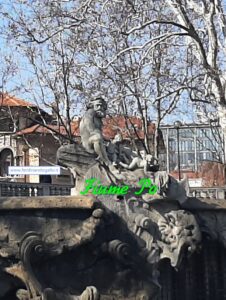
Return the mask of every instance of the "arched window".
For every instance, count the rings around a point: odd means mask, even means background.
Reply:
[[[8,167],[14,165],[14,158],[12,150],[8,148],[4,148],[0,153],[0,176],[3,177],[8,176]]]

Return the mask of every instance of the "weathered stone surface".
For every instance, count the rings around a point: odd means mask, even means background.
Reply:
[[[76,209],[74,208],[81,209],[91,209],[94,205],[95,197],[91,196],[84,196],[81,195],[77,196],[51,196],[27,197],[1,197],[0,202],[0,210],[4,210],[37,209]]]
[[[17,287],[18,299],[48,299],[111,299],[140,299],[144,297],[153,300],[158,293],[158,264],[163,260],[168,259],[173,267],[179,268],[185,255],[191,255],[200,247],[202,239],[202,233],[214,240],[218,240],[226,247],[226,224],[225,220],[226,208],[222,201],[218,206],[208,200],[189,199],[181,206],[178,202],[163,198],[145,202],[140,198],[136,198],[129,196],[119,200],[110,196],[99,196],[95,201],[89,197],[61,197],[65,206],[61,202],[61,209],[47,200],[48,209],[43,209],[38,200],[40,209],[34,209],[33,205],[24,206],[22,201],[18,210],[14,197],[7,209],[0,209],[0,264],[1,278],[5,288],[0,291],[0,298],[13,288]],[[81,205],[79,200],[86,198],[89,204]],[[57,202],[59,197],[52,197]],[[37,198],[32,198],[33,203]]]
[[[152,300],[158,292],[157,277],[154,265],[162,259],[167,258],[171,260],[172,265],[178,266],[186,248],[190,248],[190,253],[194,252],[201,239],[198,226],[193,216],[179,209],[177,202],[173,203],[161,200],[151,203],[145,203],[139,199],[132,199],[128,198],[118,201],[112,196],[102,196],[91,205],[93,199],[87,198],[89,205],[80,206],[81,197],[65,197],[65,208],[62,204],[60,209],[56,209],[56,205],[51,205],[47,196],[48,209],[42,210],[34,210],[33,205],[27,206],[20,200],[19,211],[15,204],[15,198],[11,201],[2,201],[9,204],[5,214],[5,208],[0,211],[0,228],[1,232],[0,247],[0,262],[5,265],[5,271],[19,279],[17,283],[18,289],[23,289],[17,295],[26,295],[25,285],[33,292],[26,299],[33,299],[42,295],[43,299],[139,299],[144,296]],[[39,199],[37,207],[42,207]],[[175,238],[171,238],[174,231]],[[163,206],[162,203],[169,203]]]
[[[58,164],[67,167],[71,169],[73,168],[76,174],[81,177],[84,176],[88,169],[97,163],[95,159],[98,158],[96,154],[89,153],[79,144],[68,144],[70,145],[65,145],[60,147],[57,152],[57,160]]]
[[[104,101],[95,101],[90,104],[80,127],[83,146],[79,145],[71,145],[61,148],[58,153],[59,162],[71,168],[76,176],[77,193],[84,187],[84,180],[90,178],[101,179],[103,185],[128,184],[131,189],[129,193],[120,197],[108,195],[99,196],[95,199],[89,196],[20,198],[1,198],[0,203],[0,274],[5,287],[0,293],[0,298],[8,297],[7,291],[15,292],[18,299],[69,300],[111,300],[116,299],[139,300],[155,300],[159,294],[158,269],[161,262],[167,259],[173,268],[179,268],[182,259],[191,255],[200,247],[203,234],[219,240],[226,246],[226,230],[224,204],[203,202],[196,199],[187,199],[185,188],[165,172],[154,172],[159,168],[148,170],[148,160],[131,156],[131,161],[123,162],[120,169],[120,159],[124,160],[122,151],[118,148],[118,157],[113,157],[115,153],[111,153],[112,161],[108,158],[101,131],[102,125],[101,120],[106,109]],[[141,178],[150,178],[159,188],[157,196],[151,195],[135,196],[133,192],[137,189]],[[114,167],[119,162],[117,171]],[[152,158],[150,154],[149,159],[150,165]]]
[[[226,203],[225,199],[220,200],[216,199],[206,198],[200,198],[198,199],[193,197],[189,197],[186,202],[182,204],[183,209],[185,209],[193,211],[199,210],[202,211],[206,210],[214,212],[216,210],[226,210]]]

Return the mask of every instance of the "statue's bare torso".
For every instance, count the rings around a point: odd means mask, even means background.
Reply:
[[[81,121],[80,126],[80,132],[82,144],[86,151],[92,153],[96,153],[99,159],[107,165],[111,164],[110,163],[106,151],[106,149],[103,143],[102,128],[102,118],[105,116],[107,107],[106,102],[102,99],[96,99],[88,105],[88,109],[85,114]]]

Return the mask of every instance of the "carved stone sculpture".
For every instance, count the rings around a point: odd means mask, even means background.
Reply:
[[[81,121],[80,126],[80,132],[82,144],[86,151],[90,153],[94,153],[98,155],[98,159],[99,159],[107,165],[111,164],[107,155],[106,149],[103,143],[103,138],[101,128],[102,130],[102,119],[106,114],[107,105],[103,98],[96,98],[88,104],[87,109]]]
[[[129,193],[120,197],[116,195],[78,196],[65,197],[61,196],[28,198],[0,198],[0,299],[41,300],[124,300],[156,300],[165,287],[160,285],[162,275],[169,276],[161,271],[161,265],[167,260],[172,268],[179,269],[184,261],[199,251],[206,234],[212,239],[219,240],[225,247],[226,243],[225,206],[221,203],[211,203],[187,197],[184,187],[166,172],[158,171],[158,162],[149,154],[142,157],[120,145],[118,136],[110,145],[105,145],[102,133],[102,119],[106,111],[106,105],[102,98],[91,101],[80,125],[82,144],[67,145],[60,148],[58,152],[58,162],[62,165],[70,168],[76,176],[76,190],[78,194],[84,186],[85,179],[97,178],[108,187],[111,183],[126,184],[131,187]],[[135,193],[141,178],[149,178],[158,188],[158,193],[153,195],[147,192],[141,195]],[[174,299],[168,292],[167,299]],[[113,172],[115,167],[119,173]]]
[[[4,215],[0,204],[0,225],[2,237],[6,237],[5,242],[1,242],[1,263],[4,267],[5,272],[19,278],[13,282],[17,289],[16,293],[19,299],[63,299],[68,300],[81,299],[85,300],[108,299],[154,299],[159,290],[157,264],[160,260],[166,258],[170,259],[172,266],[178,267],[181,258],[188,248],[191,254],[201,242],[201,236],[198,225],[193,216],[182,210],[177,211],[175,206],[168,214],[156,204],[150,205],[139,200],[131,199],[116,201],[112,197],[95,199],[87,201],[85,197],[73,197],[64,199],[67,210],[63,211],[58,202],[62,200],[59,196],[43,210],[40,205],[31,204],[24,209],[24,201],[12,200],[9,205],[18,202],[17,207],[11,209],[11,215]],[[9,204],[6,199],[5,208]],[[4,295],[0,292],[0,298]]]
[[[120,144],[121,136],[117,134],[112,142],[107,145],[105,145],[102,133],[102,120],[106,113],[107,106],[105,101],[101,98],[97,98],[90,101],[80,124],[81,145],[77,144],[64,146],[58,149],[57,156],[58,164],[65,166],[70,168],[76,179],[76,184],[74,194],[78,194],[83,189],[85,179],[96,177],[100,179],[106,184],[123,182],[130,185],[135,186],[137,181],[141,178],[152,176],[156,177],[151,173],[159,171],[157,161],[153,156],[140,150],[141,158],[134,152]]]

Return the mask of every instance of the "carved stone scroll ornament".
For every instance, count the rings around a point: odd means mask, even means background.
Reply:
[[[59,238],[60,230],[57,231],[56,235],[52,234],[51,239],[47,238],[45,239],[51,241],[50,243],[46,243],[42,237],[42,235],[36,232],[27,232],[22,239],[20,245],[20,256],[23,272],[27,275],[23,277],[27,290],[25,291],[19,291],[17,295],[19,299],[36,299],[55,300],[59,299],[71,300],[75,299],[90,300],[95,300],[99,299],[99,293],[95,287],[88,287],[83,291],[81,295],[72,295],[66,292],[64,293],[58,291],[47,287],[40,282],[34,271],[34,266],[37,262],[59,256],[66,251],[74,249],[93,240],[95,236],[95,231],[100,222],[103,213],[103,209],[95,209],[93,212],[91,217],[84,222],[80,228],[79,233],[72,232],[64,236],[64,240],[63,243],[56,243]]]
[[[61,299],[70,300],[74,299],[93,300],[99,299],[100,297],[108,299],[128,297],[130,299],[142,299],[145,297],[152,300],[152,296],[157,293],[158,288],[152,279],[152,265],[146,265],[146,260],[139,252],[139,248],[136,244],[136,238],[129,233],[130,239],[125,238],[124,234],[126,230],[125,224],[121,223],[114,214],[111,217],[116,228],[109,228],[109,215],[104,213],[103,208],[97,208],[92,211],[92,216],[83,222],[82,225],[71,229],[71,232],[64,232],[64,228],[58,229],[56,233],[52,232],[51,237],[45,236],[45,231],[41,234],[34,232],[27,232],[21,240],[20,245],[20,257],[21,263],[20,267],[25,275],[22,279],[26,287],[26,290],[19,290],[16,296],[20,299],[44,299],[48,300],[55,299]],[[102,287],[100,292],[95,285],[89,285],[88,282],[98,284]],[[57,268],[59,271],[55,271],[51,268]],[[102,278],[103,271],[106,278]],[[117,235],[119,239],[113,239]],[[105,283],[102,285],[103,279]]]
[[[69,294],[58,292],[50,288],[46,288],[43,293],[42,300],[96,300],[100,299],[100,296],[98,291],[95,287],[91,286],[89,286],[84,290],[80,296],[77,296]]]
[[[186,249],[191,255],[200,245],[201,241],[201,231],[194,215],[187,211],[181,210],[172,210],[166,213],[162,212],[158,209],[155,208],[155,204],[141,204],[142,208],[139,213],[138,203],[134,210],[136,212],[129,216],[129,218],[134,223],[133,232],[142,239],[145,243],[144,251],[146,252],[147,260],[152,263],[158,262],[162,259],[167,258],[170,260],[172,266],[177,268],[179,266]],[[135,205],[136,201],[132,203]]]
[[[10,246],[15,244],[13,252],[9,253],[10,257],[14,257],[15,267],[11,266],[4,269],[9,273],[20,278],[27,290],[17,290],[17,298],[22,300],[39,299],[62,299],[71,300],[75,299],[92,300],[101,299],[105,300],[122,299],[148,299],[153,300],[159,291],[158,276],[158,263],[163,259],[168,258],[173,266],[178,267],[186,249],[192,253],[200,243],[201,235],[195,218],[192,214],[179,209],[177,204],[172,204],[163,200],[151,203],[146,203],[140,199],[127,198],[120,200],[104,196],[88,208],[83,209],[78,212],[77,206],[73,211],[69,210],[56,209],[57,205],[54,205],[54,210],[42,210],[42,218],[39,211],[37,216],[30,216],[27,220],[23,215],[25,211],[21,210],[11,219],[7,219],[10,226],[7,225],[5,217],[1,215],[0,222],[0,227],[6,231],[1,234],[7,237]],[[5,244],[1,244],[1,253],[8,251]],[[18,243],[12,244],[16,240],[20,241],[20,249],[19,254],[16,249]],[[14,234],[19,231],[17,227],[22,229],[20,238]],[[32,227],[38,231],[27,231]],[[17,272],[14,271],[17,265]],[[10,227],[10,232],[6,230]]]

